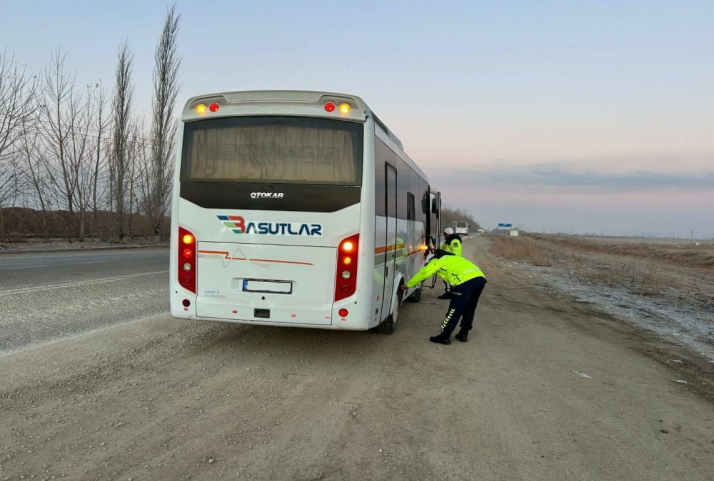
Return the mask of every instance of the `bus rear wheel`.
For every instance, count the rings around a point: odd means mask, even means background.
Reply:
[[[400,305],[402,301],[402,293],[401,289],[399,289],[394,300],[394,305],[391,313],[382,323],[377,326],[376,331],[383,334],[391,334],[395,332],[398,318]]]

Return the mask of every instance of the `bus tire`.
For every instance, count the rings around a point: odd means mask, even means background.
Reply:
[[[383,334],[391,334],[395,332],[398,318],[400,305],[402,301],[402,292],[400,288],[396,293],[397,298],[393,308],[392,312],[382,323],[377,326],[376,331]]]
[[[419,288],[412,293],[412,294],[407,300],[414,303],[419,303],[421,299],[423,291],[423,285],[420,284]]]

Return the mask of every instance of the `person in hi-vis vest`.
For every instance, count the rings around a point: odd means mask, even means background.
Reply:
[[[454,228],[448,227],[443,230],[445,241],[439,247],[440,250],[458,256],[462,256],[462,240],[458,234],[455,234]],[[445,293],[438,297],[440,299],[451,299],[451,285],[446,281],[444,281],[445,287]]]
[[[467,342],[469,332],[473,326],[473,320],[480,296],[486,284],[486,280],[480,268],[465,258],[448,253],[438,249],[436,254],[430,254],[427,258],[427,264],[405,284],[401,285],[402,291],[412,288],[435,274],[451,285],[451,299],[446,316],[441,326],[441,334],[429,338],[431,342],[447,345],[451,343],[450,336],[461,318],[460,331],[455,337],[462,342]]]

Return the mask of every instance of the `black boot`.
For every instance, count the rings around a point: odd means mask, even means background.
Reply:
[[[442,333],[436,336],[430,337],[430,341],[434,343],[437,343],[445,345],[451,345],[450,336],[446,335]]]
[[[455,338],[461,342],[467,342],[468,340],[468,331],[466,330],[460,330],[460,332],[459,333],[455,335]]]
[[[451,293],[447,292],[446,292],[440,296],[438,296],[438,299],[450,299],[452,298]]]

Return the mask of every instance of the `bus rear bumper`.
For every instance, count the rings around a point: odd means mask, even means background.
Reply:
[[[356,331],[368,331],[370,328],[366,320],[363,325],[353,322],[346,324],[312,324],[293,322],[277,322],[250,320],[214,318],[194,316],[172,316],[177,319],[201,321],[219,322],[235,324],[263,326],[283,327],[306,328],[329,330]]]

